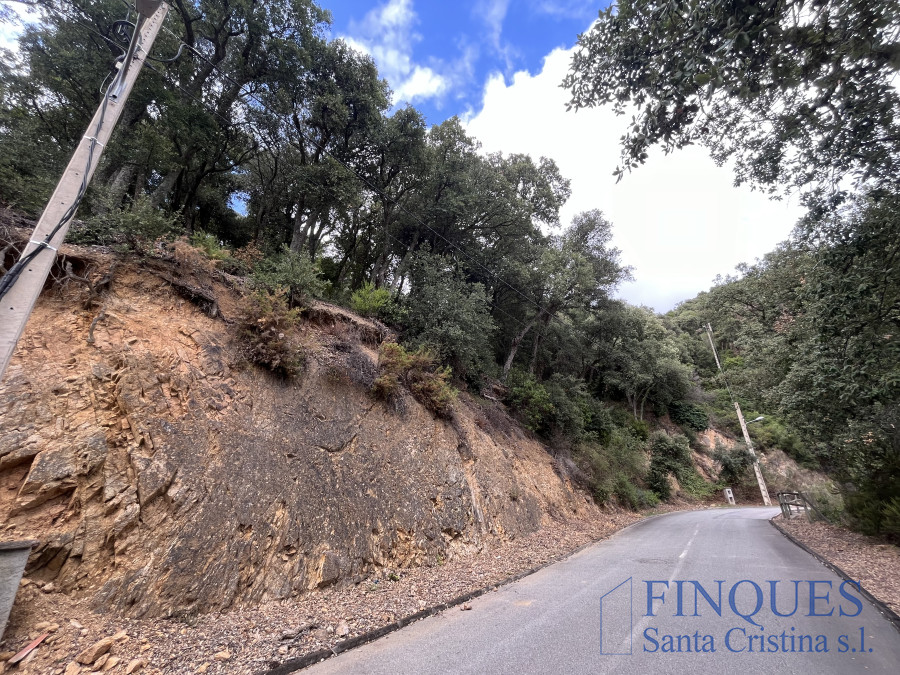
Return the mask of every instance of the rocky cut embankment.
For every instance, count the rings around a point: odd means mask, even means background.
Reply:
[[[595,516],[597,507],[558,476],[544,447],[529,438],[495,405],[462,395],[450,420],[437,419],[408,395],[392,406],[371,397],[370,388],[377,373],[379,327],[336,307],[316,305],[300,336],[307,363],[301,376],[287,381],[241,361],[232,324],[237,311],[236,281],[209,269],[199,271],[192,256],[174,254],[170,260],[118,262],[100,296],[85,304],[86,284],[72,278],[48,288],[38,304],[0,388],[0,518],[4,539],[39,539],[25,575],[75,597],[90,597],[96,607],[132,616],[165,616],[200,613],[290,597],[314,588],[361,579],[373,571],[427,564],[529,533],[553,521]],[[113,266],[114,256],[65,246],[74,275],[99,281]]]

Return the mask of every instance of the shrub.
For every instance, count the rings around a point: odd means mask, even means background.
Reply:
[[[606,444],[611,441],[615,428],[612,416],[609,409],[596,399],[592,397],[588,401],[585,427],[585,431],[592,435],[601,443]]]
[[[691,458],[688,440],[684,435],[670,436],[664,432],[658,431],[653,433],[650,439],[650,448],[651,460],[648,478],[648,485],[661,499],[666,500],[671,497],[671,487],[668,477],[672,474],[683,486],[687,486],[686,492],[695,496],[706,491],[701,489],[699,484],[704,482],[697,473]]]
[[[510,373],[507,383],[509,393],[507,397],[507,401],[522,423],[530,430],[534,432],[545,432],[549,430],[555,410],[547,389],[531,374],[514,368]]]
[[[647,476],[647,485],[650,490],[657,495],[661,500],[666,501],[671,498],[671,485],[668,478],[669,474],[661,469],[657,466],[653,466]]]
[[[482,285],[478,283],[468,283],[457,270],[453,261],[443,257],[420,252],[413,256],[409,271],[410,291],[403,304],[405,313],[402,319],[405,341],[428,348],[444,362],[449,364],[457,376],[476,384],[481,376],[494,368],[492,341],[496,328],[490,312],[490,303]]]
[[[579,470],[580,478],[586,488],[590,490],[598,502],[605,503],[614,496],[614,486],[617,476],[623,476],[630,484],[637,485],[643,482],[646,472],[646,455],[641,444],[631,433],[615,426],[610,433],[608,441],[602,445],[590,436],[573,447],[573,458]]]
[[[659,498],[652,492],[638,487],[631,482],[625,474],[618,474],[613,481],[612,491],[620,505],[635,511],[644,508],[651,508],[659,504]]]
[[[714,495],[718,489],[718,484],[711,483],[707,481],[697,472],[695,468],[692,468],[683,472],[679,479],[680,486],[683,492],[694,499],[706,499]]]
[[[383,288],[376,288],[371,282],[366,282],[363,287],[354,292],[350,299],[350,306],[356,312],[364,316],[369,317],[383,318],[384,313],[386,313],[389,306],[393,303],[390,291]]]
[[[266,291],[257,291],[244,300],[239,325],[242,353],[247,360],[284,376],[292,377],[300,373],[304,364],[303,354],[292,345],[291,337],[300,319],[300,310],[290,308],[284,291],[274,293]]]
[[[124,250],[131,250],[139,252],[148,252],[156,239],[172,239],[179,229],[176,216],[168,214],[163,210],[153,206],[149,198],[143,195],[125,205],[114,204],[107,192],[99,198],[100,211],[73,228],[68,238],[71,243],[92,245],[90,244],[112,245]]]
[[[191,235],[190,240],[191,245],[205,253],[210,259],[217,260],[224,260],[231,257],[231,252],[212,234],[200,231],[196,231]]]
[[[405,386],[420,403],[439,416],[448,416],[452,411],[452,404],[456,396],[455,390],[449,385],[450,369],[438,365],[433,355],[424,347],[412,352],[395,343],[382,343],[379,354],[379,363],[380,373],[373,383],[373,393],[386,400],[394,398],[399,392],[400,386]]]
[[[255,269],[256,265],[264,259],[264,255],[255,241],[248,244],[235,250],[233,254],[234,259],[242,264],[247,270],[251,270]]]
[[[709,419],[707,413],[700,407],[694,404],[687,402],[674,402],[668,406],[672,420],[678,425],[697,432],[704,431],[709,426]]]
[[[285,290],[291,307],[301,306],[308,302],[310,298],[321,295],[324,291],[324,285],[315,264],[307,256],[293,252],[285,245],[279,253],[259,262],[252,276],[252,281],[255,288],[274,293]]]
[[[642,420],[639,420],[627,411],[621,408],[616,407],[611,409],[612,420],[616,426],[627,429],[638,439],[642,441],[648,440],[650,432],[648,423]]]
[[[824,517],[828,521],[836,524],[841,523],[844,518],[845,509],[843,500],[841,496],[836,490],[830,489],[825,485],[820,484],[807,489],[805,493]]]
[[[900,497],[895,497],[885,503],[882,509],[881,533],[896,541],[900,540]]]
[[[720,468],[718,480],[726,485],[738,486],[744,483],[748,475],[748,471],[754,462],[752,456],[745,446],[741,444],[729,450],[717,442],[712,456],[713,460],[719,464]]]

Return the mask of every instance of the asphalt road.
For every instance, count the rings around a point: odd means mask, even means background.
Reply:
[[[515,675],[557,673],[813,673],[817,675],[859,673],[900,673],[900,633],[848,584],[780,534],[766,521],[778,511],[770,508],[741,508],[677,513],[645,520],[559,563],[471,602],[471,612],[455,608],[305,670],[310,673],[432,674],[461,673],[510,673]]]

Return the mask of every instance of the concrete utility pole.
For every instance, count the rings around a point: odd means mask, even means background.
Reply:
[[[756,454],[749,436],[747,426],[738,403],[732,395],[733,401],[745,442],[752,459],[754,471],[765,506],[770,506],[771,502],[765,481],[760,468],[758,456]],[[724,374],[714,343],[711,324],[707,323],[706,328],[710,344],[720,373]]]
[[[75,151],[20,258],[20,262],[28,262],[18,270],[19,274],[2,298],[0,305],[0,380],[2,380],[17,343],[56,258],[57,249],[62,244],[70,225],[66,222],[54,232],[88,184],[99,161],[100,156],[113,131],[148,53],[156,37],[168,10],[168,5],[158,0],[137,0],[139,19],[121,67],[89,125],[87,131]]]

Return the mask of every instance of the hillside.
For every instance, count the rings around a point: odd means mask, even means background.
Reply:
[[[529,533],[551,522],[596,517],[598,508],[555,473],[550,456],[494,403],[460,396],[451,419],[438,419],[407,394],[391,405],[375,399],[368,393],[376,374],[379,329],[372,323],[320,302],[313,306],[302,331],[303,373],[292,382],[242,363],[229,324],[233,323],[237,297],[222,274],[218,279],[194,274],[185,258],[148,264],[120,263],[103,301],[103,317],[93,325],[99,309],[82,310],[83,288],[70,281],[43,295],[0,390],[0,513],[8,536],[40,538],[41,543],[29,566],[29,578],[52,582],[62,592],[91,597],[97,607],[133,616],[192,614],[296,595],[310,589],[364,577],[379,567],[405,568]],[[109,270],[113,257],[67,247],[64,253],[79,266]],[[216,318],[177,294],[190,286],[216,298]]]
[[[99,638],[125,632],[141,641],[117,646],[115,658],[161,665],[165,672],[189,672],[225,650],[228,663],[209,672],[254,672],[283,654],[306,655],[522,573],[565,555],[642,517],[632,499],[650,500],[647,447],[628,435],[627,456],[614,461],[615,436],[590,469],[523,428],[490,393],[459,393],[449,413],[435,414],[402,386],[385,400],[373,385],[385,371],[383,346],[398,338],[387,326],[326,302],[309,302],[297,331],[284,339],[303,364],[291,378],[248,362],[244,324],[247,311],[247,280],[226,274],[197,249],[180,240],[157,248],[153,257],[122,256],[100,247],[65,246],[0,389],[0,509],[5,539],[37,539],[5,639],[17,647],[52,628],[53,640],[26,673],[69,662]],[[674,474],[663,478],[673,494],[659,510],[716,504],[714,449],[735,447],[734,438],[710,428],[694,438],[686,476],[700,479],[682,487]],[[764,459],[772,490],[823,480],[775,450]],[[680,438],[680,428],[667,417],[653,420],[658,430],[648,443]],[[741,504],[760,501],[754,485],[734,485]],[[636,461],[634,483],[622,483],[623,467]],[[589,485],[612,485],[612,492],[588,494]],[[12,240],[27,233],[9,229]]]

